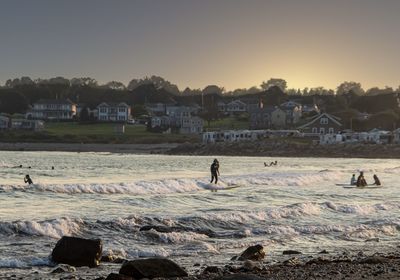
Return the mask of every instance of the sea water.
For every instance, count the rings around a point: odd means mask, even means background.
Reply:
[[[220,164],[220,182],[215,186],[209,184],[210,176],[209,171],[214,157],[119,154],[105,153],[39,152],[0,152],[0,275],[41,273],[53,265],[48,257],[58,239],[64,235],[103,239],[104,252],[110,251],[124,258],[132,258],[156,256],[168,257],[188,267],[196,263],[226,264],[232,256],[239,254],[250,245],[262,244],[267,252],[267,259],[273,259],[281,255],[283,250],[297,250],[307,254],[315,254],[324,249],[333,253],[345,251],[390,251],[398,245],[400,222],[400,187],[398,181],[400,160],[375,159],[281,158],[253,157],[218,157]],[[352,174],[356,174],[363,170],[367,181],[372,183],[372,175],[376,173],[385,187],[375,189],[348,189],[334,184],[349,182]],[[24,184],[23,179],[27,173],[33,179],[34,185]],[[277,166],[265,167],[263,163],[278,160]],[[160,230],[153,229],[145,231],[139,229],[145,226],[158,226]],[[99,275],[104,267],[96,270]],[[212,192],[210,188],[218,189]]]

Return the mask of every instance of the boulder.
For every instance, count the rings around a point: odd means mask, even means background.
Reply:
[[[161,277],[165,278],[176,277],[184,277],[188,276],[187,272],[178,265],[172,261],[168,259],[164,258],[149,258],[145,259],[140,259],[124,262],[119,272],[119,273],[125,275],[130,276],[136,279],[149,278],[154,278]]]
[[[263,246],[259,245],[253,245],[255,246],[251,246],[248,248],[239,256],[238,260],[242,261],[246,260],[250,260],[259,261],[265,258],[265,253],[263,249]]]
[[[112,274],[109,274],[105,280],[135,280],[132,277],[120,274],[114,273],[110,273]]]
[[[378,256],[372,256],[364,258],[359,261],[360,264],[382,264],[386,262],[387,262],[386,258]]]
[[[68,264],[74,266],[83,266],[94,267],[98,266],[101,258],[102,252],[102,241],[99,239],[86,239],[74,237],[63,236],[57,243],[54,248],[51,256],[53,261],[57,263],[61,263]]]

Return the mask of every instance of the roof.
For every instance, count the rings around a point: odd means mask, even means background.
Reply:
[[[68,99],[40,99],[37,101],[33,103],[36,104],[48,104],[65,105],[74,105],[75,103]]]
[[[342,125],[339,121],[341,119],[337,117],[326,113],[324,113],[319,115],[309,122],[297,128],[299,128],[299,129],[308,127],[309,126],[314,123],[318,120],[322,118],[322,117],[326,117],[339,126],[343,126]]]
[[[115,102],[103,102],[101,103],[96,107],[104,106],[113,107],[125,106],[123,107],[129,107],[129,105],[128,105],[124,102],[117,103]]]

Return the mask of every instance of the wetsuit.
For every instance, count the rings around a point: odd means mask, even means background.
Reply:
[[[210,169],[211,171],[211,182],[210,182],[211,184],[214,180],[215,178],[215,184],[217,184],[218,180],[218,176],[219,170],[218,172],[219,167],[219,163],[218,162],[214,162],[214,164],[213,162]]]
[[[30,184],[28,185],[32,184],[33,184],[33,183],[30,177],[25,177],[24,180],[24,182]]]

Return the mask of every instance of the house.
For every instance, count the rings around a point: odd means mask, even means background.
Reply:
[[[286,120],[287,116],[285,111],[280,108],[274,108],[276,109],[271,112],[271,124],[273,128],[284,128],[286,125]]]
[[[302,115],[302,105],[299,103],[292,101],[288,101],[286,102],[281,104],[280,107],[282,110],[286,112],[286,125],[293,125],[299,122]]]
[[[201,133],[203,130],[203,120],[199,117],[194,115],[198,112],[198,108],[194,106],[165,106],[165,115],[159,115],[151,117],[151,127],[154,128],[158,127],[163,129],[167,129],[169,128],[174,129],[180,133],[190,134],[191,133]]]
[[[151,118],[151,127],[154,128],[158,128],[156,127],[162,128],[166,128],[170,127],[171,123],[171,118],[167,116],[155,116]]]
[[[326,134],[335,134],[339,133],[342,129],[342,124],[338,121],[340,120],[339,118],[329,114],[325,113],[324,113],[315,117],[309,122],[297,128],[304,133],[311,134],[309,135]]]
[[[229,113],[242,113],[247,111],[247,104],[239,100],[234,100],[230,102],[226,105],[226,109],[225,111]]]
[[[39,131],[43,129],[44,129],[44,122],[40,120],[36,120],[18,119],[12,119],[11,122],[11,129],[18,130],[28,130]]]
[[[315,104],[303,104],[301,109],[302,113],[302,115],[307,115],[320,114],[320,110],[318,106]]]
[[[89,105],[82,103],[80,103],[76,105],[76,114],[80,119],[82,111],[82,110],[86,109],[87,111],[87,115],[88,115],[90,119],[98,119],[98,109],[96,108],[92,108],[88,106]]]
[[[267,107],[253,109],[250,113],[250,125],[251,129],[277,128],[282,128],[286,126],[286,112],[281,109],[277,107],[271,106],[265,106]]]
[[[0,130],[5,130],[9,129],[10,119],[8,117],[4,116],[1,116],[0,114]]]
[[[41,99],[34,103],[33,104],[32,109],[27,112],[26,117],[27,119],[48,120],[71,120],[75,117],[76,113],[76,104],[68,99]]]
[[[130,120],[131,112],[131,107],[124,102],[118,103],[103,102],[97,106],[98,115],[97,119],[100,121],[122,122],[126,122],[129,118]]]
[[[180,127],[179,132],[183,134],[198,134],[203,132],[203,119],[197,116],[188,116],[190,117],[186,117],[182,118],[182,123]]]

